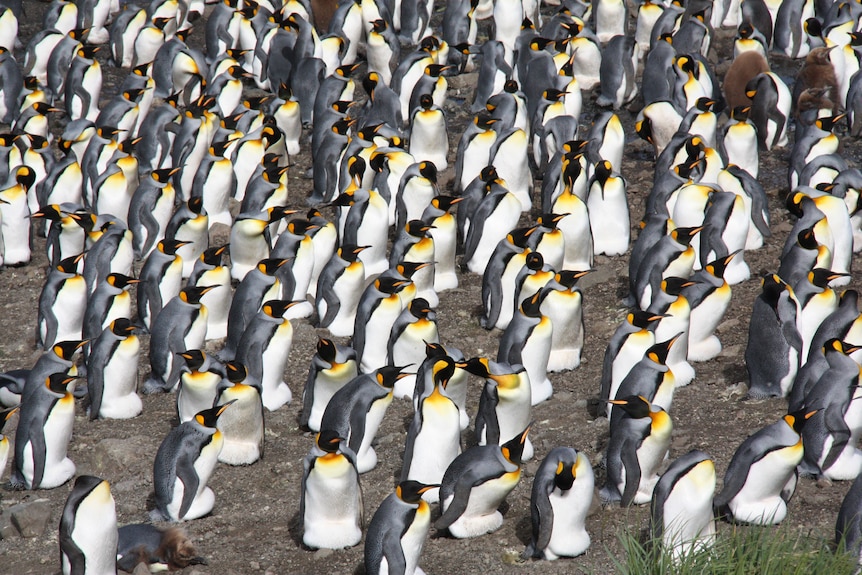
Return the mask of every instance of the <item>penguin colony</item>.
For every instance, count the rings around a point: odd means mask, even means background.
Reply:
[[[17,37],[20,2],[0,11],[0,117],[10,130],[0,137],[2,259],[7,267],[29,264],[33,234],[44,235],[50,267],[38,302],[37,343],[45,351],[36,364],[3,375],[0,424],[18,420],[13,440],[0,435],[0,463],[11,460],[11,486],[20,489],[56,489],[77,475],[68,451],[79,396],[91,420],[135,418],[145,407],[138,393],[175,393],[177,421],[154,454],[152,520],[187,521],[218,511],[217,494],[206,484],[219,463],[250,466],[264,457],[266,413],[284,408],[301,389],[285,372],[297,322],[310,321],[344,343],[321,336],[301,396],[300,425],[315,434],[303,464],[298,520],[305,547],[339,549],[365,542],[365,571],[417,573],[430,524],[456,538],[478,537],[501,527],[499,507],[521,479],[523,463],[544,455],[531,484],[531,537],[522,557],[549,560],[583,554],[591,545],[585,522],[597,486],[603,504],[650,505],[650,532],[676,559],[715,541],[715,517],[762,526],[783,521],[800,474],[835,481],[855,480],[862,469],[858,293],[835,289],[849,283],[853,254],[862,248],[858,159],[842,157],[840,136],[862,134],[862,11],[855,2],[643,2],[632,16],[625,2],[564,0],[554,7],[528,0],[416,1],[282,2],[162,0],[120,7],[108,0],[52,1],[41,30],[22,44]],[[751,398],[788,397],[788,414],[746,438],[730,461],[720,490],[711,456],[695,449],[665,466],[671,440],[673,392],[696,379],[695,363],[717,358],[723,346],[714,332],[730,304],[731,288],[752,276],[744,256],[770,237],[768,199],[758,178],[758,152],[789,148],[787,209],[796,218],[778,263],[753,306],[746,357]],[[630,250],[628,312],[607,345],[596,393],[611,424],[598,486],[588,456],[570,447],[534,448],[543,424],[533,422],[532,407],[554,399],[550,373],[577,369],[585,340],[580,279],[592,270],[595,256],[621,256]],[[106,481],[80,474],[63,510],[59,534],[63,573],[109,573],[141,561],[178,567],[203,562],[183,539],[142,524],[117,529],[114,500]],[[480,326],[500,332],[497,357],[466,357],[437,329],[438,298],[470,273],[482,277]],[[398,450],[374,449],[376,433],[395,399],[413,403],[399,483],[366,523],[360,478]],[[637,239],[631,242],[626,180],[620,175],[627,135],[618,111],[640,95],[644,101],[633,129],[654,148],[655,175]],[[445,109],[449,79],[477,70],[470,121],[452,151]],[[836,537],[859,555],[862,484],[856,479],[838,513]],[[721,83],[707,57],[718,27],[737,28],[733,60]],[[312,190],[308,198],[288,198],[290,159],[310,146]],[[773,55],[805,60],[795,83],[769,70]],[[102,88],[104,55],[127,75],[115,95]],[[592,90],[603,111],[588,119],[581,109]],[[230,226],[228,244],[210,245],[215,225]],[[165,558],[164,538],[173,538],[179,552]],[[450,196],[437,181],[450,168]],[[486,18],[494,23],[486,40],[478,32]],[[461,443],[472,421],[476,444]],[[143,356],[141,334],[149,334],[148,358]],[[471,392],[471,375],[485,382]]]

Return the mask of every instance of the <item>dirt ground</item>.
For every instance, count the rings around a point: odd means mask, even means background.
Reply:
[[[590,550],[582,557],[553,563],[516,560],[530,536],[529,501],[532,478],[542,457],[554,446],[572,446],[588,455],[595,469],[597,486],[605,479],[599,464],[609,428],[606,419],[592,419],[586,410],[587,399],[598,395],[602,358],[608,339],[627,313],[621,302],[627,289],[627,257],[597,257],[594,273],[582,279],[586,336],[582,365],[575,371],[553,374],[554,398],[534,408],[535,423],[531,434],[537,456],[524,466],[523,477],[504,505],[504,525],[498,532],[469,540],[456,540],[432,531],[419,564],[430,574],[473,573],[610,573],[622,551],[616,536],[624,529],[639,530],[647,524],[647,508],[600,508],[596,500],[586,527],[593,538]],[[361,571],[363,545],[340,551],[303,549],[297,521],[302,459],[312,446],[313,436],[298,429],[299,400],[317,338],[328,333],[298,320],[286,375],[295,397],[291,404],[266,416],[266,458],[250,467],[219,465],[209,483],[217,497],[212,515],[183,524],[210,565],[186,569],[184,573],[247,574],[263,572],[280,574],[349,573]],[[672,408],[674,431],[670,459],[697,448],[713,456],[720,482],[735,449],[746,436],[778,419],[787,411],[784,399],[746,401],[744,354],[749,318],[761,275],[777,270],[779,253],[792,224],[782,201],[787,192],[786,173],[789,148],[761,154],[761,181],[768,193],[772,235],[761,250],[745,253],[753,278],[733,288],[732,306],[717,331],[725,348],[717,359],[695,365],[697,376],[692,384],[677,391]],[[82,404],[78,408],[69,454],[81,474],[96,474],[111,482],[120,525],[147,521],[152,504],[152,464],[157,447],[175,422],[174,395],[145,396],[143,414],[131,420],[88,421]],[[36,239],[30,266],[0,270],[0,370],[30,367],[39,355],[33,346],[37,300],[45,275],[44,240]],[[0,491],[0,511],[18,503],[44,498],[50,501],[52,515],[47,533],[34,539],[13,538],[0,541],[0,574],[45,574],[59,572],[57,526],[71,483],[52,490],[31,492]],[[438,317],[441,341],[458,347],[468,356],[495,356],[500,332],[482,330],[478,324],[481,278],[462,273],[459,288],[441,294]],[[412,410],[408,402],[395,400],[377,436],[378,467],[361,477],[367,523],[400,474],[403,445]],[[786,522],[793,530],[831,539],[838,508],[850,483],[825,484],[801,479]],[[622,172],[627,179],[632,223],[640,220],[653,177],[652,149],[634,134],[634,113],[619,111],[628,138]],[[448,110],[451,122],[452,155],[466,119],[462,98],[471,101],[474,75],[452,80]],[[290,173],[291,204],[301,208],[312,183],[301,176],[310,164],[307,142]],[[24,43],[38,30],[47,2],[26,2],[27,14],[19,35]],[[732,33],[719,33],[717,68],[725,71]],[[841,136],[847,161],[859,167],[862,144]],[[775,57],[772,64],[784,76],[793,77],[801,64]],[[112,95],[123,76],[107,67],[103,99]],[[468,404],[475,414],[482,383],[474,378]],[[588,128],[595,98],[586,96],[582,125]],[[476,443],[470,429],[462,435],[465,447]],[[193,43],[204,39],[201,25],[192,34]],[[856,270],[850,287],[858,289],[861,273]],[[149,369],[142,358],[141,377]],[[219,350],[220,341],[207,349]]]

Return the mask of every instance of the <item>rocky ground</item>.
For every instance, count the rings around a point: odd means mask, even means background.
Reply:
[[[586,336],[582,365],[576,371],[553,374],[554,398],[534,408],[533,440],[537,458],[525,464],[522,479],[504,506],[505,521],[500,531],[475,539],[459,541],[432,531],[420,564],[429,573],[609,573],[622,552],[617,537],[622,530],[638,531],[647,524],[647,509],[600,508],[596,500],[587,524],[593,543],[585,557],[555,562],[519,562],[518,557],[530,537],[529,490],[540,459],[554,446],[573,446],[588,455],[595,469],[597,486],[605,479],[600,463],[608,430],[607,420],[590,417],[587,400],[598,395],[602,357],[607,341],[627,312],[621,302],[627,290],[627,257],[597,257],[594,272],[582,279]],[[183,525],[210,564],[186,569],[185,573],[349,574],[361,570],[362,545],[342,551],[304,549],[297,521],[302,461],[314,438],[298,428],[299,399],[317,338],[328,333],[298,320],[286,375],[295,397],[291,404],[266,416],[266,458],[248,468],[219,465],[209,483],[218,498],[212,515]],[[759,276],[777,270],[779,253],[792,224],[784,206],[789,148],[761,154],[761,181],[768,195],[773,235],[760,250],[745,253],[753,274],[750,280],[733,288],[732,306],[717,331],[725,348],[717,359],[696,365],[697,375],[692,385],[678,390],[673,403],[674,434],[670,459],[697,448],[713,456],[720,480],[736,447],[746,436],[781,417],[787,409],[784,399],[746,400],[744,353],[752,304],[759,291]],[[145,396],[143,415],[126,421],[88,421],[82,404],[78,409],[69,454],[81,474],[96,474],[110,481],[121,524],[147,521],[152,504],[152,464],[156,449],[176,420],[173,395]],[[63,504],[72,483],[53,490],[30,492],[0,491],[0,574],[47,574],[59,571],[57,528]],[[37,300],[45,275],[44,240],[34,240],[34,260],[26,267],[0,270],[0,371],[31,366],[40,353],[33,347]],[[481,281],[477,275],[462,274],[459,288],[441,294],[438,317],[442,343],[457,346],[469,357],[483,354],[495,358],[500,332],[480,329],[478,322]],[[388,411],[376,441],[381,464],[362,477],[366,522],[392,488],[400,472],[403,444],[412,411],[408,403],[396,400]],[[792,530],[831,539],[837,510],[850,484],[816,482],[801,480],[785,524]],[[634,134],[634,112],[619,111],[628,139],[622,172],[627,179],[632,223],[639,221],[653,177],[652,149]],[[471,101],[475,74],[453,79],[446,109],[450,116],[453,155],[466,116],[464,100]],[[306,145],[290,173],[291,204],[301,208],[312,184],[301,176],[311,163]],[[38,28],[45,2],[26,2],[28,11],[21,35],[24,43]],[[857,167],[862,157],[862,144],[841,136],[846,158]],[[782,75],[792,77],[802,63],[773,58],[773,63]],[[120,74],[106,69],[105,99],[121,80]],[[474,379],[468,407],[475,412],[482,383]],[[718,53],[728,54],[731,33],[721,32]],[[581,121],[587,127],[595,110],[591,96]],[[712,58],[720,76],[729,63],[724,55]],[[476,443],[470,429],[462,435],[465,446]],[[862,273],[855,271],[850,287],[858,289]],[[203,41],[202,28],[191,35],[195,42]],[[210,351],[218,351],[222,342],[211,342]],[[142,378],[148,369],[145,359],[139,369]]]

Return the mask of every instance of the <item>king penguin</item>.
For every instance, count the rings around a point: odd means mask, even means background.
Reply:
[[[303,404],[299,419],[300,426],[315,432],[321,431],[321,420],[325,409],[333,395],[340,389],[358,375],[358,370],[355,350],[350,347],[337,344],[330,339],[319,338],[317,346],[317,350],[312,359],[302,396]]]
[[[114,499],[107,481],[91,475],[82,475],[77,478],[73,488],[66,500],[61,517],[58,536],[61,554],[61,564],[63,575],[74,575],[86,573],[102,574],[116,572],[118,538],[117,519]]]

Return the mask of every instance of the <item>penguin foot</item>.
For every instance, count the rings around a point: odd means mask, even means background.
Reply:
[[[160,378],[151,373],[141,387],[141,392],[145,395],[149,395],[159,393],[164,393],[168,391],[166,382]]]
[[[531,386],[531,405],[534,406],[550,398],[553,393],[552,385],[549,379],[545,378],[544,380]]]

